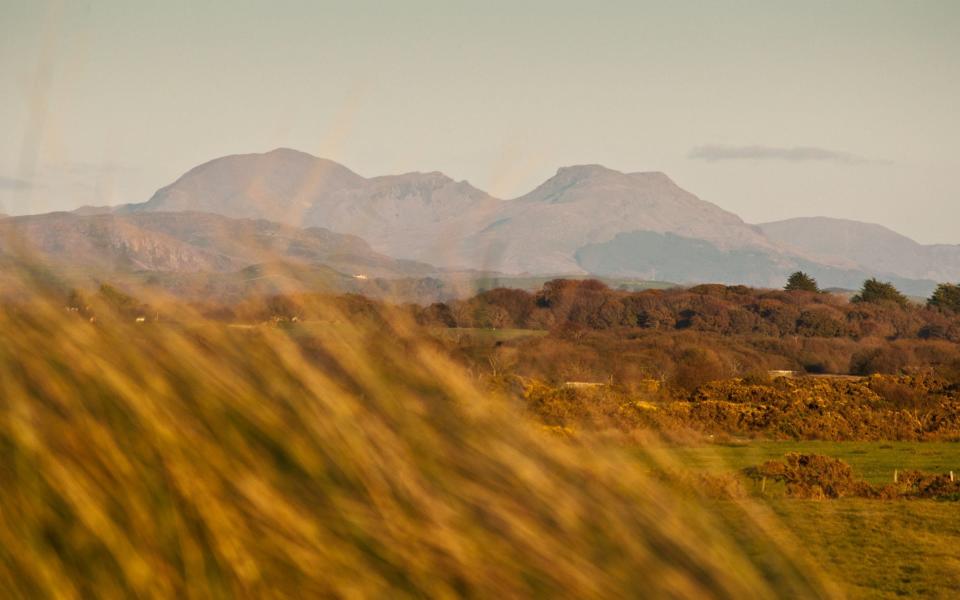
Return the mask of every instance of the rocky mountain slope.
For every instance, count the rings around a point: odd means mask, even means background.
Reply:
[[[360,274],[370,277],[424,276],[435,271],[432,267],[411,261],[398,261],[375,252],[361,239],[319,228],[303,229],[262,220],[234,219],[214,214],[194,212],[147,212],[143,213],[80,215],[64,213],[9,218],[0,222],[0,255],[17,256],[50,264],[110,273],[135,271],[216,273],[231,272],[261,263],[323,264],[349,275]]]

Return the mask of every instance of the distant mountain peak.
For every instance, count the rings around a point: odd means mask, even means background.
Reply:
[[[626,173],[597,164],[586,164],[582,165],[573,165],[559,168],[555,176],[548,180],[545,185],[550,183],[563,185],[576,184],[583,182],[605,181],[611,183],[633,187],[639,182],[654,187],[666,187],[679,189],[675,182],[663,172],[655,171]]]
[[[271,167],[280,167],[286,169],[326,169],[339,172],[345,176],[362,179],[362,177],[343,165],[335,161],[310,154],[299,150],[281,147],[267,152],[228,155],[210,160],[188,171],[181,179],[187,178],[191,174],[213,168],[222,168],[226,167],[244,169],[253,167],[261,173],[269,171]]]
[[[301,156],[316,159],[321,158],[303,151],[286,147],[279,147],[262,154],[266,155],[287,156]]]
[[[648,171],[646,172],[636,172],[628,173],[631,177],[651,183],[675,187],[680,187],[666,174],[659,171]]]
[[[571,165],[558,168],[556,176],[564,175],[574,177],[588,177],[611,173],[621,173],[599,164],[583,164],[579,165]]]
[[[374,180],[378,179],[411,180],[443,184],[450,183],[454,183],[454,180],[445,174],[439,171],[432,171],[426,172],[416,171],[412,171],[396,175],[390,175],[371,178]]]

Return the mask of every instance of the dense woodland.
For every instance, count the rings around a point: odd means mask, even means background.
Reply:
[[[555,280],[534,294],[514,289],[493,289],[468,300],[433,305],[416,312],[419,322],[430,325],[465,328],[513,328],[550,330],[550,335],[500,343],[492,358],[524,374],[549,380],[610,382],[628,385],[643,379],[668,380],[688,390],[710,380],[780,369],[821,374],[909,373],[930,368],[953,376],[960,353],[960,305],[957,301],[957,286],[941,286],[927,305],[913,304],[886,284],[870,280],[854,298],[815,291],[760,290],[741,286],[703,285],[690,288],[633,292],[613,290],[596,281]]]

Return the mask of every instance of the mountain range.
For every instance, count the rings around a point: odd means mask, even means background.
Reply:
[[[737,216],[684,190],[660,172],[623,173],[597,165],[564,167],[537,188],[519,198],[503,200],[436,171],[366,178],[335,162],[290,149],[279,149],[265,153],[221,157],[194,168],[144,202],[116,207],[86,207],[72,213],[7,218],[0,223],[5,238],[17,233],[50,260],[119,271],[227,273],[277,261],[301,265],[325,265],[337,273],[387,278],[432,277],[474,271],[532,275],[589,275],[670,281],[678,283],[715,282],[779,287],[790,272],[801,269],[818,278],[824,287],[857,288],[867,276],[891,280],[909,294],[927,295],[938,281],[960,279],[960,246],[925,246],[877,225],[826,218],[796,219],[752,226]]]

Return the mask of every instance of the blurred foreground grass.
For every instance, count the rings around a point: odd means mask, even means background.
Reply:
[[[723,511],[667,480],[652,478],[632,451],[584,439],[570,443],[528,422],[503,401],[477,390],[462,371],[400,318],[336,319],[344,325],[309,336],[292,336],[278,327],[229,328],[205,325],[195,315],[176,323],[135,323],[97,306],[95,324],[39,296],[24,305],[0,309],[0,583],[5,597],[489,597],[550,596],[590,598],[639,597],[715,598],[830,597],[837,592],[801,554],[770,510],[745,500],[725,503]],[[669,455],[660,451],[651,460],[669,463]],[[736,515],[737,531],[729,530],[730,510]]]

